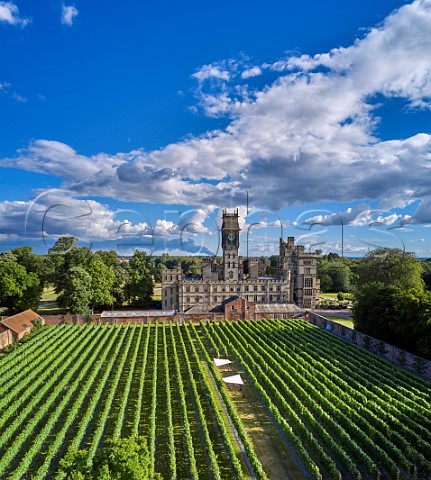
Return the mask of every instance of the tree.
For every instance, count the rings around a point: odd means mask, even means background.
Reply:
[[[422,261],[422,265],[423,269],[422,279],[424,280],[425,286],[426,289],[431,290],[431,260],[427,259],[426,261]]]
[[[34,272],[28,273],[25,268],[14,261],[0,261],[0,304],[8,308],[11,313],[14,313],[31,308],[37,310],[42,294],[43,290],[38,277]]]
[[[90,305],[94,308],[98,307],[109,306],[113,304],[114,298],[111,292],[116,279],[114,271],[101,260],[97,258],[91,262],[88,271],[91,277],[91,286]]]
[[[393,299],[395,287],[374,282],[365,285],[356,292],[355,296],[356,302],[353,308],[354,325],[355,329],[373,337],[392,343],[395,343],[395,334],[391,326],[393,321],[394,307]]]
[[[16,257],[16,262],[25,267],[26,271],[29,273],[31,272],[36,273],[40,281],[41,285],[45,284],[48,278],[49,271],[49,267],[47,264],[46,257],[33,253],[32,247],[29,246],[17,247],[10,252]]]
[[[151,305],[154,284],[153,279],[154,265],[151,259],[145,252],[135,251],[133,256],[129,263],[128,274],[129,272],[129,277],[127,285],[127,291],[129,300],[132,306],[139,307],[147,307]]]
[[[81,314],[86,313],[89,309],[92,294],[91,287],[91,276],[85,269],[79,266],[75,266],[70,268],[67,275],[66,274],[63,280],[63,289],[57,299],[57,302],[60,307],[70,310],[74,314]]]
[[[109,439],[105,441],[103,446],[96,454],[93,460],[93,467],[91,471],[88,467],[89,463],[88,458],[88,452],[84,450],[69,449],[66,455],[60,462],[59,466],[62,473],[66,474],[68,478],[83,480],[97,479],[98,480],[158,480],[162,478],[159,474],[151,471],[151,460],[147,442],[145,437],[133,437],[113,440]]]
[[[94,255],[96,259],[100,259],[114,274],[115,278],[110,290],[110,293],[113,298],[113,303],[118,306],[121,306],[126,300],[126,287],[129,277],[127,269],[127,262],[120,259],[115,251],[96,251]]]
[[[53,274],[50,280],[54,285],[57,293],[60,294],[64,288],[70,269],[74,267],[80,267],[86,269],[88,269],[94,255],[89,248],[85,247],[81,248],[77,247],[77,237],[60,237],[59,239],[53,247],[49,249],[49,254],[48,258],[52,268]]]
[[[421,290],[425,287],[422,278],[423,268],[420,261],[415,258],[414,254],[394,248],[379,248],[371,251],[359,262],[357,270],[358,276],[358,289],[364,285],[374,282],[381,283],[385,285],[397,285],[405,289],[411,289]]]
[[[349,267],[343,259],[335,254],[330,254],[325,258],[319,259],[318,268],[318,276],[320,280],[320,285],[321,291],[326,292],[330,291],[345,292],[351,291],[351,283],[352,273]]]
[[[397,285],[385,285],[381,283],[371,283],[362,287],[356,294],[356,303],[353,310],[355,329],[401,348],[431,359],[431,292],[412,289],[406,290]]]

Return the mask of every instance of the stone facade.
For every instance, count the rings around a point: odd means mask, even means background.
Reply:
[[[280,238],[280,260],[277,277],[261,277],[258,273],[258,258],[244,258],[239,256],[239,238],[240,230],[237,210],[230,213],[225,210],[223,214],[222,232],[222,244],[223,254],[222,258],[213,257],[203,261],[202,270],[202,277],[196,278],[184,277],[180,265],[173,269],[163,271],[162,279],[162,308],[166,310],[175,310],[179,312],[186,312],[194,306],[199,305],[201,309],[208,311],[234,297],[240,297],[246,301],[255,304],[290,304],[294,303],[301,308],[315,308],[318,302],[320,291],[320,284],[317,278],[317,261],[318,255],[314,253],[305,253],[303,246],[294,246],[294,237],[288,237],[287,242]]]

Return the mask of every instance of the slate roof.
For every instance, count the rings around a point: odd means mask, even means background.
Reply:
[[[211,313],[224,313],[224,308],[219,304],[196,304],[191,307],[183,313],[197,315]]]
[[[101,313],[101,318],[137,318],[141,317],[174,316],[177,312],[174,310],[136,310],[134,311],[105,311]]]
[[[295,304],[288,304],[284,303],[280,304],[279,303],[263,304],[256,303],[255,305],[256,309],[256,313],[297,313],[303,310]]]

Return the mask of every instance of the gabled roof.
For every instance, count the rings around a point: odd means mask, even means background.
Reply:
[[[234,295],[222,301],[221,305],[225,306],[238,299],[242,299],[246,301],[247,303],[247,300],[243,297],[236,295]],[[250,301],[249,303],[251,303]]]
[[[33,326],[33,321],[41,317],[36,313],[30,309],[12,316],[7,318],[0,321],[1,324],[11,330],[17,334],[24,332],[29,332]]]
[[[191,307],[183,313],[197,315],[202,315],[210,313],[224,313],[224,311],[220,304],[208,304],[204,303],[206,304],[196,304]]]

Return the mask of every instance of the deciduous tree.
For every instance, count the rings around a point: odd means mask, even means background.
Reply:
[[[43,289],[40,283],[38,276],[33,272],[27,273],[26,269],[21,265],[14,261],[0,261],[0,305],[7,307],[10,312],[14,313],[31,308],[36,310],[42,295]]]
[[[129,276],[127,286],[127,291],[129,300],[132,306],[145,308],[151,305],[154,284],[153,279],[154,265],[151,258],[145,252],[135,251],[133,256],[130,261],[128,270]]]
[[[424,286],[422,278],[423,268],[420,261],[415,258],[414,254],[394,248],[379,248],[369,252],[359,263],[357,268],[358,278],[358,289],[364,285],[374,282],[381,283],[385,285],[397,285],[405,289],[411,289],[422,290]]]
[[[63,288],[57,300],[58,305],[62,308],[69,310],[74,314],[81,314],[86,313],[89,309],[92,294],[91,287],[91,276],[85,269],[79,266],[74,266],[68,270],[68,272],[63,281]]]
[[[77,480],[89,480],[93,479],[102,480],[161,480],[162,477],[157,473],[152,473],[151,466],[150,455],[146,439],[145,437],[133,437],[114,440],[108,439],[94,457],[92,471],[88,467],[88,452],[85,450],[70,449],[66,455],[60,462],[60,470],[66,474],[67,478],[71,478]]]
[[[91,288],[90,305],[94,308],[106,306],[110,306],[114,303],[114,298],[111,292],[116,279],[113,269],[109,267],[101,260],[96,258],[91,263],[88,269],[88,272],[91,277]]]

